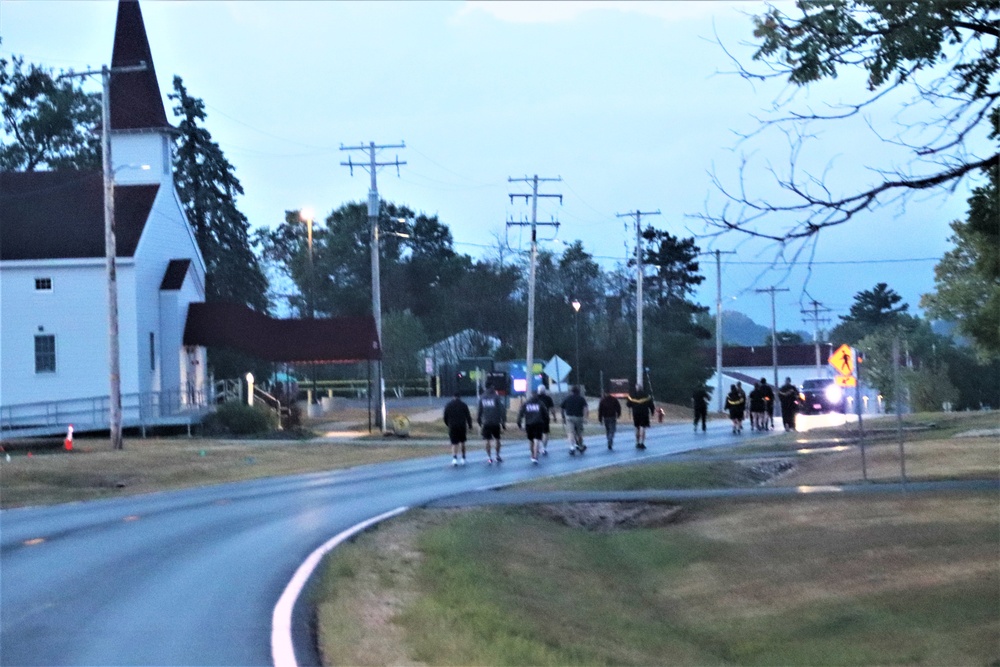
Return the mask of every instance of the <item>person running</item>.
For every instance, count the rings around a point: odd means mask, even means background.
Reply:
[[[759,383],[755,383],[749,395],[750,424],[752,430],[764,430],[765,410],[765,403],[764,396]]]
[[[466,451],[467,429],[471,429],[473,425],[470,411],[467,405],[461,400],[460,395],[456,392],[453,399],[444,407],[443,418],[444,422],[448,428],[453,455],[452,466],[459,465],[458,453],[461,449],[461,465],[466,465]]]
[[[586,446],[583,442],[584,423],[589,411],[586,399],[581,395],[579,386],[575,385],[571,389],[570,395],[565,398],[560,406],[570,447],[569,453],[574,456],[577,452],[582,453],[586,450]]]
[[[739,394],[743,401],[744,407],[743,411],[741,413],[741,417],[740,432],[742,429],[742,420],[745,416],[746,410],[748,406],[747,395],[740,381],[737,381],[735,386],[738,394]]]
[[[486,391],[481,397],[478,404],[477,419],[485,444],[487,456],[487,464],[493,465],[492,444],[495,440],[496,448],[496,462],[501,464],[501,431],[506,429],[506,407],[503,400],[491,385],[487,385]]]
[[[731,389],[726,400],[726,404],[732,424],[732,433],[737,434],[742,433],[742,424],[746,402],[744,396],[740,393],[739,388],[735,385],[731,385]]]
[[[774,411],[774,402],[775,398],[774,394],[773,387],[767,383],[766,378],[761,378],[760,383],[760,387],[764,401],[765,416],[763,426],[764,430],[769,430],[774,428],[774,421],[773,417]]]
[[[786,377],[785,384],[780,387],[778,391],[778,396],[781,406],[782,420],[785,431],[796,431],[796,417],[799,394],[798,388],[792,384],[790,377]]]
[[[692,401],[694,412],[694,431],[697,432],[700,420],[702,432],[706,431],[706,424],[708,408],[708,404],[710,399],[710,394],[704,386],[700,386],[693,392]]]
[[[538,388],[539,399],[544,403],[548,412],[550,419],[546,421],[544,427],[541,448],[541,456],[547,456],[547,444],[549,439],[550,427],[550,421],[556,421],[556,415],[553,400],[544,385],[540,385]]]
[[[616,431],[617,420],[621,415],[621,406],[619,400],[605,391],[598,405],[598,417],[599,423],[603,424],[606,432],[608,450],[613,450],[614,439]]]
[[[519,429],[524,427],[529,442],[531,463],[538,464],[538,457],[545,429],[549,421],[549,413],[545,403],[541,398],[537,390],[521,407],[517,419],[517,425]]]
[[[636,383],[634,394],[630,394],[626,400],[628,406],[632,413],[633,423],[636,430],[636,448],[642,450],[646,450],[645,439],[647,430],[650,425],[650,418],[655,410],[655,406],[652,397],[646,392],[641,383]]]

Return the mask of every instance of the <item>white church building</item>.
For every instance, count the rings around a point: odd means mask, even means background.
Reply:
[[[29,434],[23,427],[99,426],[108,424],[109,366],[108,272],[106,267],[103,180],[101,171],[62,170],[46,172],[0,173],[0,438]],[[204,396],[206,360],[204,347],[182,345],[189,304],[205,301],[205,265],[174,185],[172,165],[173,129],[167,121],[138,2],[119,2],[111,68],[147,63],[146,71],[112,74],[110,87],[111,153],[115,183],[114,196],[121,380],[124,426],[152,423],[192,411]]]

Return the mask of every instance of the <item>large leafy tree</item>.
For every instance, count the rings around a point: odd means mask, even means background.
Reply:
[[[206,264],[206,300],[235,302],[262,312],[268,309],[267,289],[268,283],[251,243],[248,219],[237,209],[236,198],[244,192],[231,164],[203,124],[206,118],[203,101],[189,95],[180,77],[173,78],[174,92],[168,97],[175,101],[174,114],[179,118],[177,147],[174,164],[175,181],[182,203]],[[249,368],[260,369],[260,364],[232,350],[210,349],[209,360],[217,376],[228,377],[243,373]]]
[[[26,64],[22,58],[15,56],[9,60],[0,58],[0,100],[3,123],[4,140],[0,145],[0,170],[21,171],[68,169],[95,169],[100,167],[101,102],[99,94],[84,92],[80,78],[60,78],[51,71],[33,64]]]
[[[950,240],[955,247],[947,252],[935,268],[935,292],[922,296],[921,305],[930,316],[958,323],[958,331],[972,340],[982,359],[1000,359],[1000,165],[992,165],[987,183],[973,191],[966,221],[954,221],[951,226],[953,234]]]
[[[777,129],[792,140],[788,168],[782,171],[769,164],[777,188],[762,198],[744,181],[757,166],[752,160],[745,160],[735,188],[716,182],[726,201],[720,210],[703,216],[710,224],[784,242],[813,236],[824,228],[845,223],[861,213],[916,192],[939,188],[955,188],[960,180],[998,162],[997,142],[986,139],[990,125],[998,120],[1000,49],[1000,4],[995,0],[797,0],[794,5],[775,4],[753,19],[758,46],[754,58],[763,69],[740,68],[748,80],[782,79],[799,88],[854,70],[867,74],[866,86],[853,101],[833,104],[831,112],[818,112],[792,95],[778,101],[776,113],[766,118],[757,133]],[[882,102],[894,111],[906,107],[905,117],[893,116],[898,126],[872,127],[874,140],[910,155],[907,164],[884,167],[869,165],[874,178],[853,190],[830,172],[810,173],[803,158],[810,140],[816,136],[813,121],[842,121],[855,117],[870,120]]]

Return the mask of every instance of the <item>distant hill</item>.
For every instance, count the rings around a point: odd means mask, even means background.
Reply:
[[[735,311],[722,311],[722,334],[724,345],[754,346],[763,345],[769,340],[771,331],[769,326],[759,325],[742,313]],[[796,331],[802,338],[807,343],[812,341],[812,335],[804,331]]]
[[[764,344],[770,334],[770,327],[759,325],[750,318],[742,313],[734,311],[722,311],[722,337],[724,345],[734,345],[751,346]]]

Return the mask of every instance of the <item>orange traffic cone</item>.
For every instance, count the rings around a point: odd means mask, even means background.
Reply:
[[[73,451],[73,432],[74,428],[71,424],[68,427],[66,439],[64,441],[64,447],[66,451]]]

